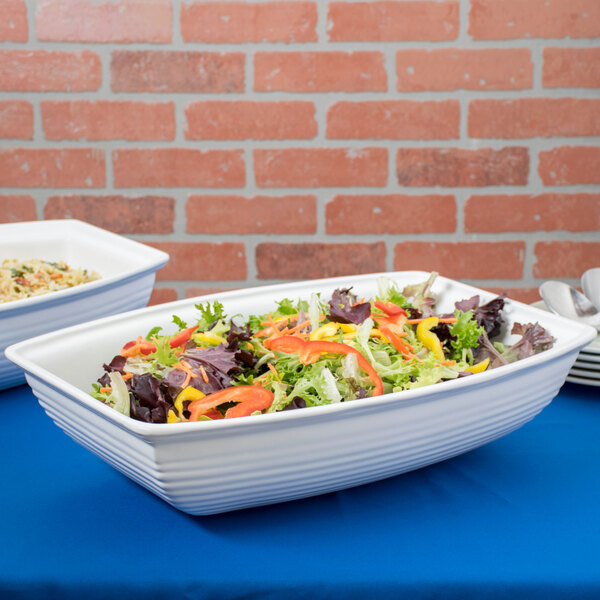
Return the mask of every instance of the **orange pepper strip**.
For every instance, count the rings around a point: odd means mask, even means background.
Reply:
[[[207,413],[212,409],[226,402],[237,402],[244,404],[248,401],[257,401],[253,406],[260,406],[263,408],[253,408],[248,415],[257,410],[263,410],[271,405],[274,399],[273,393],[259,386],[233,386],[191,402],[187,409],[191,412],[189,421],[197,421],[199,417]],[[241,414],[233,413],[229,416],[229,409],[226,414],[226,418],[230,418],[233,416],[247,416],[244,410],[240,409]],[[244,405],[248,407],[251,405]]]
[[[403,340],[390,329],[390,327],[382,326],[384,327],[380,327],[380,331],[385,335],[396,349],[408,360],[415,359],[419,361],[421,360],[413,353],[410,345]]]
[[[307,341],[295,336],[286,336],[275,339],[269,341],[269,349],[287,353],[297,353],[302,364],[309,364],[316,361],[322,353],[353,354],[357,357],[358,364],[369,376],[375,387],[372,394],[374,396],[382,395],[383,391],[383,384],[381,379],[375,370],[362,353],[348,345],[341,343],[318,340],[312,341]]]

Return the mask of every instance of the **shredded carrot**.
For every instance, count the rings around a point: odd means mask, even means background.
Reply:
[[[269,320],[265,321],[261,321],[261,325],[269,325],[273,323],[280,323],[284,321],[288,321],[289,322],[290,320],[297,319],[298,315],[299,314],[287,315],[283,316],[273,320],[272,319],[270,314],[268,314],[267,317]]]
[[[456,361],[454,360],[443,360],[445,361],[440,361],[439,364],[445,366],[451,366],[456,364]]]
[[[267,316],[269,325],[270,325],[274,335],[280,338],[281,334],[281,333],[272,318],[271,314],[269,312]]]
[[[201,364],[199,368],[199,369],[204,382],[208,384],[209,380],[206,372],[203,366]]]
[[[125,372],[123,376],[122,377],[123,380],[126,381],[132,378],[133,377],[133,373],[129,372]]]
[[[457,318],[451,317],[453,318],[441,318],[439,319],[439,323],[448,323],[448,324],[457,322]],[[405,324],[417,324],[427,319],[425,318],[421,318],[417,319],[408,319]]]
[[[99,390],[100,393],[103,393],[112,392],[112,387],[101,387]]]
[[[62,274],[58,273],[57,273],[50,275],[50,279],[56,280],[57,279],[62,278]]]
[[[277,380],[281,382],[281,378],[275,367],[270,363],[267,363],[269,370],[273,373]]]
[[[182,389],[188,386],[192,378],[199,376],[191,371],[191,367],[186,361],[182,360],[174,366],[178,368],[186,373],[186,377],[182,385]]]
[[[294,333],[298,332],[302,329],[310,324],[310,320],[307,320],[302,323],[299,324],[292,328],[288,330],[288,335]]]

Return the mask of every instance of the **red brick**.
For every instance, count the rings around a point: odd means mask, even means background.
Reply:
[[[399,184],[405,186],[416,186],[477,187],[501,185],[527,185],[529,169],[529,156],[527,148],[509,147],[498,150],[487,148],[476,149],[438,148],[409,148],[397,150],[397,176]]]
[[[115,150],[112,155],[115,187],[206,187],[210,188],[231,187],[243,187],[245,183],[245,167],[242,151],[236,150],[210,150],[204,151],[196,149],[168,148],[160,149],[127,149]]]
[[[181,5],[181,33],[185,42],[219,43],[276,42],[292,43],[317,41],[316,25],[317,21],[317,6],[315,2],[276,1],[259,3],[249,2],[195,2]]]
[[[33,135],[33,107],[29,102],[20,100],[7,100],[5,101],[0,101],[0,138],[11,139],[32,139]]]
[[[253,150],[255,176],[257,185],[262,188],[281,187],[349,187],[357,186],[380,187],[385,186],[388,178],[387,148],[364,148],[360,149],[338,148],[290,148],[288,149],[257,149]]]
[[[469,105],[468,133],[471,138],[501,138],[506,139],[563,136],[600,136],[600,100],[571,98],[521,98],[506,100],[472,100]]]
[[[510,242],[401,242],[395,246],[394,265],[395,270],[417,270],[436,271],[447,277],[461,279],[521,279],[523,275],[523,269],[525,249],[525,243],[520,241]]]
[[[531,304],[540,300],[539,289],[538,287],[491,287],[485,286],[484,289],[496,294],[505,293],[508,298],[528,304]]]
[[[244,91],[245,54],[241,53],[226,53],[191,51],[116,50],[112,52],[111,65],[111,88],[113,92],[199,93],[238,93]]]
[[[260,102],[250,101],[206,101],[189,104],[185,110],[187,125],[185,135],[187,139],[234,140],[255,139],[259,140],[276,139],[313,139],[317,133],[317,124],[315,118],[315,107],[312,102],[294,101]]]
[[[157,280],[223,281],[230,280],[243,280],[247,277],[246,257],[244,244],[227,242],[221,243],[193,242],[148,242],[148,245],[168,253],[171,258],[165,267],[157,272]]]
[[[43,131],[47,140],[109,140],[113,139],[132,140],[173,140],[175,136],[175,111],[173,102],[161,103],[152,103],[116,100],[112,101],[103,100],[93,101],[84,100],[68,101],[50,101],[41,102]]]
[[[385,271],[386,248],[383,242],[369,244],[363,243],[332,244],[318,243],[285,243],[268,242],[257,245],[256,254],[257,275],[259,279],[288,279],[295,280],[331,277]]]
[[[185,298],[193,298],[199,296],[203,296],[222,293],[220,292],[230,291],[237,288],[206,287],[205,287],[186,287],[185,292]]]
[[[158,288],[154,288],[149,299],[148,306],[158,305],[161,304],[171,302],[178,300],[178,294],[176,290],[172,288],[164,288],[160,287]]]
[[[0,223],[10,223],[24,221],[33,221],[37,220],[37,212],[34,197],[27,195],[4,195],[0,197]]]
[[[369,51],[344,52],[340,51],[323,51],[321,52],[256,52],[254,59],[254,90],[260,91],[317,92],[346,91],[344,92],[387,91],[387,77],[381,52]]]
[[[573,87],[586,88],[600,88],[600,47],[593,48],[543,48],[543,61],[542,82],[544,87],[549,88]]]
[[[551,242],[536,242],[534,249],[534,253],[537,260],[533,267],[533,277],[546,278],[565,277],[578,278],[588,269],[598,267],[600,254],[600,241],[589,242],[581,241],[555,241]]]
[[[331,106],[327,114],[327,138],[334,139],[455,139],[459,137],[460,109],[459,100],[432,101],[388,100],[384,101],[349,102],[343,100]]]
[[[0,89],[7,91],[91,91],[99,89],[102,80],[100,58],[96,53],[86,50],[73,52],[61,51],[31,50],[16,50],[0,50]]]
[[[397,194],[389,195],[337,195],[326,206],[326,233],[331,234],[394,234],[444,233],[455,233],[457,224],[456,215],[457,209],[454,195],[431,195],[413,196]]]
[[[465,232],[470,233],[528,232],[562,230],[577,232],[600,230],[600,194],[541,194],[536,196],[532,195],[509,195],[471,196],[467,201],[464,208],[465,222]]]
[[[172,33],[172,8],[170,0],[122,0],[112,1],[104,0],[92,2],[85,0],[38,0],[35,15],[37,40],[44,41],[118,43],[132,43],[139,42],[166,43],[171,41]]]
[[[186,206],[187,226],[186,231],[190,233],[273,234],[316,234],[316,197],[312,195],[294,195],[273,197],[269,196],[256,196],[252,198],[238,196],[190,195]]]
[[[330,41],[444,41],[457,39],[459,29],[459,2],[455,1],[436,2],[432,1],[373,1],[369,2],[330,2],[328,16],[328,32]]]
[[[28,37],[27,10],[25,2],[21,0],[0,0],[0,41],[21,42],[28,42]]]
[[[120,234],[165,234],[172,233],[174,229],[174,216],[175,202],[173,198],[156,196],[127,197],[121,195],[91,196],[72,195],[74,196],[53,196],[49,198],[44,209],[44,219],[51,219],[76,218]]]
[[[538,172],[544,185],[600,184],[600,148],[592,146],[565,146],[546,151],[539,152]]]
[[[105,183],[105,158],[103,150],[83,148],[53,149],[7,148],[0,150],[0,186],[10,187],[43,188],[61,187],[70,188],[77,187],[88,188],[103,187]]]
[[[523,38],[581,38],[600,36],[600,3],[596,0],[471,0],[471,9],[469,17],[469,32],[475,40],[499,40]]]
[[[445,49],[430,50],[400,50],[396,54],[397,90],[402,91],[441,91],[462,89],[473,90],[507,90],[532,88],[533,79],[533,67],[530,50],[517,48],[505,49]]]

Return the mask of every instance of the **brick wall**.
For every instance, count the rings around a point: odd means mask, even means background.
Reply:
[[[172,261],[158,276],[155,302],[212,291],[286,280],[398,269],[430,269],[489,288],[507,288],[514,297],[535,301],[541,280],[560,277],[574,284],[585,269],[600,264],[600,0],[424,0],[211,2],[167,0],[0,0],[0,222],[74,216],[168,251]]]

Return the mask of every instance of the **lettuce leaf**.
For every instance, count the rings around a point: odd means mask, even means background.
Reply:
[[[336,289],[333,293],[329,305],[330,309],[328,317],[330,321],[346,324],[352,323],[359,325],[363,323],[371,314],[371,304],[367,302],[356,304],[357,297],[350,293],[351,287],[346,289]]]
[[[484,333],[484,329],[474,318],[474,312],[471,310],[464,312],[460,310],[455,310],[455,316],[458,320],[449,328],[452,338],[450,343],[452,349],[450,358],[457,361],[464,360],[466,352],[467,351],[478,346],[479,342],[479,337]]]

